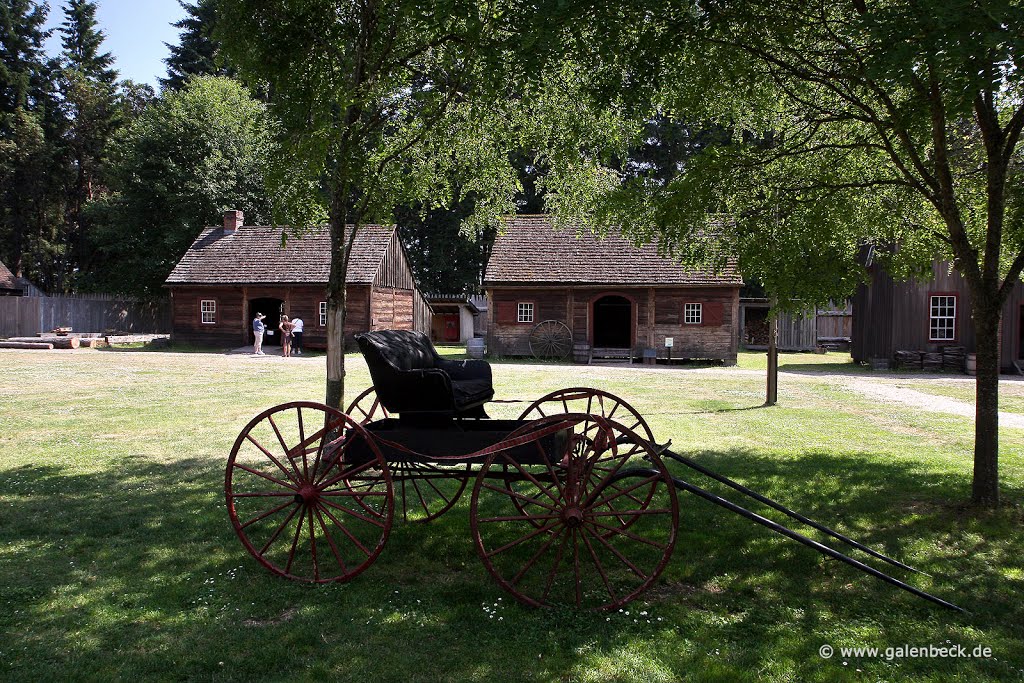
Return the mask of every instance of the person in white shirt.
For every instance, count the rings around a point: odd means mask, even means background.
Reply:
[[[294,327],[292,331],[293,338],[292,347],[295,354],[300,355],[302,354],[302,347],[304,323],[301,317],[296,316],[292,320]]]

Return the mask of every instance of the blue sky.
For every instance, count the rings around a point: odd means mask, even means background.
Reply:
[[[106,36],[104,46],[114,57],[121,77],[148,83],[159,89],[158,78],[166,75],[166,67],[162,60],[170,54],[164,43],[178,43],[178,30],[169,25],[186,15],[176,0],[99,0],[97,15],[99,26]],[[63,0],[49,0],[51,8],[48,27],[57,27],[64,21]],[[60,36],[55,33],[47,44],[49,52],[55,56],[60,50]]]

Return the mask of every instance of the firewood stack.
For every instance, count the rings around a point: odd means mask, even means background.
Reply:
[[[923,369],[927,372],[937,373],[942,371],[943,365],[943,353],[935,353],[927,352],[922,355],[922,363]]]
[[[922,370],[922,353],[915,351],[900,350],[895,352],[895,361],[897,370]]]
[[[961,373],[965,371],[965,367],[966,349],[961,346],[947,346],[942,349],[942,366],[944,371]]]

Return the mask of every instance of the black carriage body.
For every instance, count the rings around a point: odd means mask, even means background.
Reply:
[[[511,433],[530,422],[523,420],[485,419],[442,421],[435,425],[425,423],[409,424],[397,418],[386,418],[363,424],[365,428],[376,437],[375,442],[387,462],[421,463],[425,462],[442,465],[481,464],[490,455],[489,448],[506,440]],[[548,463],[552,457],[564,451],[570,430],[563,429],[536,438],[530,437],[526,443],[502,450],[512,459],[524,465]],[[346,452],[346,460],[355,463],[367,461],[374,457],[365,441],[358,440]]]

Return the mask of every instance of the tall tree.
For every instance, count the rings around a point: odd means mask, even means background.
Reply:
[[[83,207],[96,196],[98,189],[98,173],[108,142],[123,119],[117,91],[117,72],[112,68],[114,60],[110,53],[101,51],[104,35],[97,27],[95,2],[88,0],[68,0],[65,10],[65,20],[60,27],[63,48],[61,58],[62,67],[61,94],[68,124],[66,144],[73,175],[69,192],[67,227],[68,257],[63,288],[71,288],[71,274],[89,269],[89,255],[87,251],[87,226],[83,216]]]
[[[579,210],[607,223],[628,214],[639,235],[654,235],[679,254],[713,259],[714,254],[694,254],[712,243],[724,253],[740,253],[742,268],[776,294],[795,289],[816,300],[861,278],[852,255],[864,239],[901,245],[889,266],[905,273],[937,257],[952,261],[969,286],[977,339],[978,370],[972,500],[987,507],[998,504],[998,332],[1002,307],[1024,268],[1024,209],[1022,199],[1020,134],[1024,126],[1024,7],[1007,0],[928,0],[916,2],[718,0],[698,4],[683,0],[647,6],[607,7],[587,2],[575,8],[591,28],[601,26],[596,49],[576,52],[579,60],[603,53],[608,59],[587,63],[602,73],[589,78],[596,101],[630,102],[636,109],[669,112],[683,119],[717,121],[732,134],[693,159],[686,172],[666,183],[593,170],[590,189],[575,193]],[[708,241],[708,213],[717,215],[713,232],[722,240]],[[571,185],[568,171],[557,181]]]
[[[261,223],[271,218],[263,179],[273,153],[272,124],[264,105],[253,99],[244,86],[223,76],[193,78],[182,91],[170,93],[144,110],[134,122],[120,131],[113,139],[104,169],[111,193],[88,206],[88,215],[95,227],[89,241],[98,265],[82,277],[83,288],[148,297],[161,296],[162,283],[195,238],[199,227],[218,223],[224,210],[241,209],[252,222]]]
[[[179,0],[180,6],[187,12],[187,16],[171,25],[180,30],[179,44],[165,43],[170,51],[170,56],[164,60],[167,66],[168,77],[159,79],[163,89],[175,91],[182,89],[189,78],[201,75],[218,75],[229,76],[233,75],[233,70],[226,62],[221,52],[221,47],[214,34],[218,18],[218,0],[199,0],[193,4]]]
[[[284,124],[283,170],[276,176],[279,195],[288,199],[277,215],[299,226],[327,217],[331,235],[331,265],[328,288],[328,346],[326,404],[340,407],[344,390],[344,335],[347,267],[352,241],[362,225],[372,221],[390,221],[395,208],[414,198],[441,169],[480,156],[479,152],[459,159],[453,151],[449,128],[438,134],[438,125],[465,96],[476,75],[480,44],[491,36],[495,9],[470,0],[451,0],[441,3],[407,0],[385,3],[373,0],[342,3],[330,0],[269,0],[255,4],[241,0],[222,0],[220,32],[227,54],[247,78],[268,83],[272,109]],[[409,173],[409,164],[429,157],[437,163],[423,173]],[[477,211],[498,211],[502,203],[477,199]],[[478,189],[470,184],[467,193]]]
[[[28,277],[45,288],[50,284],[44,276],[49,272],[48,262],[54,251],[53,229],[62,223],[60,185],[61,181],[55,143],[61,132],[61,116],[55,105],[54,80],[54,65],[44,57],[43,44],[49,33],[43,29],[47,13],[47,5],[27,0],[4,0],[0,5],[0,257],[16,274]]]

